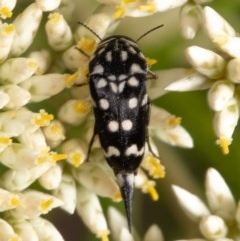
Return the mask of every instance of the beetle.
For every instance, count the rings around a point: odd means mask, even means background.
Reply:
[[[89,85],[91,97],[92,97],[95,120],[94,132],[89,145],[88,156],[90,152],[95,136],[98,135],[105,159],[115,174],[125,206],[129,230],[131,233],[132,221],[132,202],[134,190],[134,179],[143,158],[146,141],[150,151],[152,151],[148,138],[148,128],[150,112],[150,101],[147,93],[146,82],[147,78],[156,78],[156,76],[149,70],[146,59],[137,44],[140,39],[150,32],[164,25],[158,26],[150,30],[135,41],[128,37],[120,35],[116,35],[108,37],[102,40],[98,35],[87,26],[81,23],[84,26],[96,36],[100,41],[94,53],[90,58],[89,67]]]

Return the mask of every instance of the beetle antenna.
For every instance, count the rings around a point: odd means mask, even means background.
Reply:
[[[157,29],[158,29],[164,26],[163,24],[160,25],[155,27],[149,30],[139,37],[136,41],[137,42],[150,33],[156,30]]]
[[[87,29],[96,37],[101,41],[102,41],[101,37],[88,26],[82,22],[78,22],[79,24],[83,26]]]

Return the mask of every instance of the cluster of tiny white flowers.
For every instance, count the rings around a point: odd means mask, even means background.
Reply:
[[[211,50],[196,46],[191,46],[186,49],[186,56],[193,68],[192,70],[186,69],[182,69],[182,76],[177,81],[172,83],[166,87],[166,90],[175,91],[188,91],[209,89],[207,98],[209,106],[214,113],[214,117],[213,124],[215,133],[217,137],[217,143],[221,148],[224,154],[229,154],[229,146],[232,141],[232,136],[239,119],[239,87],[238,85],[240,81],[239,66],[240,50],[240,39],[236,32],[226,20],[213,9],[209,7],[200,8],[198,7],[197,15],[200,15],[202,19],[202,26],[205,30],[211,41],[222,53],[216,53]],[[198,29],[196,24],[195,30],[199,30]]]
[[[239,240],[240,230],[240,208],[239,204],[237,205],[231,192],[224,180],[218,172],[218,171],[210,167],[207,171],[205,185],[207,201],[208,201],[209,209],[202,200],[193,194],[178,186],[173,185],[173,190],[177,198],[179,203],[184,211],[193,221],[198,222],[200,231],[204,238],[188,239],[188,241],[199,240],[228,241]],[[181,241],[187,240],[185,238]]]

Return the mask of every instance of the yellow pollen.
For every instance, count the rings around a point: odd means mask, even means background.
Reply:
[[[168,121],[168,126],[173,128],[177,126],[181,123],[182,118],[181,117],[177,117],[173,116],[169,118]]]
[[[67,88],[73,87],[71,86],[74,84],[77,77],[77,73],[73,73],[72,75],[67,75],[64,79],[64,83]]]
[[[7,25],[9,24],[7,24],[3,26],[3,29],[4,33],[8,35],[12,34],[15,30],[15,26],[12,24]]]
[[[77,111],[75,112],[82,113],[87,113],[91,110],[91,106],[90,102],[80,100],[75,104],[74,109]]]
[[[56,162],[59,161],[63,160],[67,158],[67,155],[65,154],[59,154],[52,152],[50,153],[52,161]]]
[[[115,12],[114,14],[114,18],[116,19],[120,18],[124,15],[124,11],[125,12],[123,7],[118,7]]]
[[[149,4],[139,6],[139,10],[149,12],[156,12],[156,5],[153,3],[147,3]]]
[[[83,163],[83,159],[81,154],[79,153],[73,153],[70,158],[71,162],[74,166],[75,167],[77,168],[78,167]]]
[[[97,234],[97,238],[100,238],[101,240],[102,241],[109,241],[109,238],[108,237],[110,233],[109,230],[103,230]]]
[[[53,13],[48,16],[50,17],[48,17],[51,22],[55,23],[59,22],[62,17],[62,15],[58,13]]]
[[[140,0],[125,0],[123,1],[126,5],[127,4],[135,2],[138,2]]]
[[[16,195],[15,195],[11,197],[10,200],[10,204],[11,206],[16,207],[20,206],[21,203],[18,196]]]
[[[165,169],[163,165],[161,165],[157,158],[156,159],[153,155],[152,157],[150,157],[148,161],[149,161],[149,162],[152,166],[153,167],[150,174],[155,178],[164,178],[165,176]]]
[[[37,69],[38,65],[37,65],[36,61],[32,60],[29,60],[27,63],[27,67],[30,69]]]
[[[15,234],[14,236],[7,240],[10,241],[21,241],[22,240],[19,236]]]
[[[157,63],[157,61],[158,60],[154,59],[147,58],[146,61],[147,61],[147,65],[150,66],[151,66]]]
[[[153,201],[157,201],[159,198],[159,196],[152,182],[147,180],[144,184],[143,189],[145,192],[149,193]]]
[[[11,145],[12,144],[12,140],[10,138],[2,136],[0,136],[0,145],[5,146]]]
[[[41,202],[40,207],[42,211],[48,211],[49,209],[53,203],[53,199],[51,198],[45,201]]]
[[[222,137],[216,141],[217,145],[219,145],[224,155],[225,153],[225,155],[229,154],[229,145],[231,144],[231,140],[230,140],[225,137]]]
[[[96,41],[94,39],[90,38],[88,38],[82,37],[80,41],[78,42],[77,47],[79,49],[85,53],[85,54],[90,55],[92,54],[95,49],[96,45]]]
[[[5,19],[6,18],[10,18],[12,15],[12,13],[8,7],[4,6],[5,7],[0,8],[0,13],[1,17]]]
[[[114,193],[112,197],[112,199],[114,202],[118,202],[122,201],[122,197],[120,192],[118,191]]]
[[[48,113],[44,111],[46,110],[41,110],[40,113],[39,112],[33,120],[34,124],[35,124],[39,126],[45,126],[49,125],[50,121],[53,120],[54,116],[52,114],[48,114]]]

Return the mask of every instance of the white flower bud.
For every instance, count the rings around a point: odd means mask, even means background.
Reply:
[[[185,75],[185,76],[180,78],[176,81],[172,83],[165,88],[165,90],[170,91],[187,91],[202,90],[207,89],[212,85],[213,81],[199,73],[188,74],[187,71]]]
[[[77,211],[80,216],[85,224],[98,238],[102,238],[102,240],[107,240],[107,236],[109,235],[109,232],[104,214],[98,198],[93,192],[89,191],[83,187],[79,186],[77,192]]]
[[[154,224],[150,226],[146,232],[144,236],[144,237],[143,241],[163,241],[164,239],[161,229],[157,226],[159,225]]]
[[[42,175],[41,176],[38,180],[42,187],[43,187],[48,190],[52,190],[58,188],[58,187],[60,184],[62,176],[62,169],[59,165],[55,165],[50,168]]]
[[[181,32],[184,38],[189,39],[193,39],[197,33],[200,27],[199,10],[197,5],[196,4],[188,3],[184,5],[183,6],[180,13],[180,20]]]
[[[52,11],[59,7],[59,6],[61,2],[61,0],[50,0],[52,1],[46,0],[36,0],[36,2],[39,8],[43,11]]]
[[[44,127],[43,131],[45,136],[47,140],[48,145],[52,147],[55,147],[61,143],[65,138],[65,130],[63,125],[60,121],[56,120],[53,120],[48,126]]]
[[[63,174],[61,182],[59,186],[54,192],[54,196],[63,201],[63,205],[60,207],[63,209],[67,212],[71,214],[73,214],[75,210],[76,206],[77,196],[77,192],[76,185],[75,181],[71,175]]]
[[[4,220],[2,219],[0,219],[0,224],[1,236],[1,240],[5,241],[6,239],[6,241],[11,240],[19,240],[19,238],[15,232],[14,231],[11,225]]]
[[[9,101],[8,102],[5,106],[6,108],[13,109],[17,109],[27,104],[31,98],[31,94],[26,90],[16,85],[5,85],[1,87],[0,88],[0,89],[6,93],[9,97]]]
[[[0,50],[1,48],[0,55],[0,63],[2,63],[8,56],[11,49],[12,44],[14,35],[15,35],[15,26],[12,24],[7,24],[5,23],[0,25]]]
[[[229,188],[224,180],[221,176],[215,169],[211,168],[207,170],[206,179],[206,194],[208,201],[210,207],[213,212],[220,217],[221,217],[226,220],[232,221],[234,219],[236,211],[236,204],[233,196]]]
[[[214,122],[213,120],[214,125],[214,129],[216,134],[219,138],[225,138],[229,140],[233,139],[232,138],[232,135],[238,122],[239,116],[239,112],[238,101],[234,98],[232,98],[225,107],[220,111],[215,113],[214,118]]]
[[[227,77],[233,82],[239,84],[240,82],[240,59],[234,59],[230,60],[227,66]]]
[[[14,58],[6,60],[1,66],[0,64],[0,74],[1,82],[5,84],[7,83],[14,84],[18,84],[24,81],[33,75],[37,69],[37,63],[32,59],[20,57],[18,58]]]
[[[200,222],[200,229],[202,233],[207,239],[212,240],[218,240],[218,238],[226,237],[224,236],[226,235],[228,230],[226,224],[225,224],[223,219],[219,217],[214,215],[210,215],[210,216],[205,217],[204,216]]]
[[[2,19],[11,18],[12,16],[12,11],[14,8],[16,4],[16,1],[18,0],[0,0],[0,16]]]
[[[102,166],[93,162],[87,162],[89,163],[85,163],[80,167],[82,168],[76,169],[74,171],[74,175],[76,180],[89,190],[90,190],[94,193],[101,196],[106,197],[114,198],[114,197],[119,190],[118,186],[113,178],[113,176],[108,173]]]
[[[48,18],[48,20],[45,27],[47,35],[49,45],[55,50],[60,51],[65,49],[71,45],[73,39],[71,30],[67,23],[61,14],[57,13],[51,13]]]
[[[202,217],[209,215],[209,211],[208,209],[202,201],[198,197],[183,189],[175,185],[172,186],[174,193],[175,194],[180,205],[184,211],[192,220],[197,221]]]
[[[186,49],[186,55],[188,59],[188,60],[194,67],[197,71],[210,78],[217,79],[223,76],[224,72],[225,64],[225,60],[221,56],[217,54],[212,51],[196,46],[191,46]]]
[[[62,236],[52,223],[48,221],[45,219],[39,217],[39,218],[34,219],[30,220],[30,222],[38,236],[39,240],[54,241],[64,241],[64,240]]]
[[[46,72],[49,67],[51,63],[51,56],[49,51],[42,49],[43,50],[31,52],[28,56],[30,58],[34,60],[37,64],[37,68],[35,72],[36,75],[40,75]]]
[[[63,90],[65,86],[64,83],[66,76],[65,74],[50,73],[50,74],[41,75],[33,76],[29,78],[20,85],[23,88],[27,90],[31,93],[32,96],[31,101],[35,102],[39,102],[49,98],[57,94]]]
[[[17,221],[12,225],[15,231],[21,239],[21,240],[28,241],[39,241],[38,237],[36,233],[31,224],[27,221],[21,220],[20,222],[19,220]]]
[[[19,200],[19,196],[16,194],[10,192],[1,188],[0,189],[0,196],[1,202],[0,211],[3,212],[7,210],[13,209],[19,206],[20,204],[21,206],[21,201]]]
[[[14,24],[16,28],[16,32],[11,49],[11,55],[16,56],[18,56],[24,52],[32,43],[40,24],[42,16],[42,12],[38,7],[36,3],[33,3],[30,5],[15,19]]]
[[[79,167],[82,163],[83,164],[86,158],[87,152],[87,148],[86,143],[80,140],[76,139],[70,139],[63,143],[63,144],[61,148],[62,152],[67,154],[67,162],[68,162],[75,167]]]
[[[5,106],[6,106],[9,101],[10,98],[9,97],[7,94],[0,90],[0,109],[1,109]]]
[[[43,214],[46,214],[54,208],[58,207],[62,205],[62,201],[58,199],[51,195],[43,193],[38,191],[32,191],[27,191],[19,193],[20,199],[22,203],[23,204],[13,210],[9,211],[14,218],[19,219],[33,219],[38,217]]]
[[[156,6],[157,11],[162,12],[164,12],[173,8],[179,7],[183,5],[188,1],[186,0],[173,0],[163,1],[155,0],[153,1]]]
[[[208,92],[208,103],[212,110],[216,111],[220,111],[224,109],[228,104],[228,103],[232,98],[234,94],[235,89],[233,84],[230,81],[226,80],[221,80],[214,83]]]
[[[58,116],[61,121],[74,125],[79,125],[83,122],[90,111],[92,106],[90,102],[85,100],[68,100],[68,101],[63,104],[65,105],[62,105],[59,111]]]

